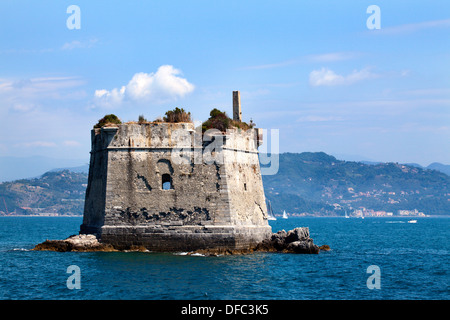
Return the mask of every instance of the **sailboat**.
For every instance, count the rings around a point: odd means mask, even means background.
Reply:
[[[277,220],[275,216],[274,217],[272,207],[270,201],[268,201],[268,220]]]
[[[282,215],[283,219],[288,219],[288,217],[285,211],[283,211],[283,217]]]
[[[345,210],[345,218],[349,218],[348,213],[347,215],[347,210]]]

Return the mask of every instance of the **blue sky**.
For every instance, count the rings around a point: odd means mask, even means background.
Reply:
[[[367,159],[427,165],[433,161],[450,164],[450,1],[146,1],[38,1],[2,0],[0,7],[0,156],[23,156],[40,155],[85,160],[89,159],[90,129],[104,114],[114,113],[124,121],[136,120],[141,113],[151,120],[178,106],[190,110],[195,120],[206,121],[212,108],[219,108],[231,114],[232,90],[240,90],[244,121],[252,120],[261,128],[280,129],[280,152],[322,151],[342,157],[354,155]],[[380,7],[381,30],[369,30],[365,22],[372,15],[365,12],[371,4]],[[67,29],[66,21],[71,15],[65,11],[72,4],[80,6],[81,29]]]

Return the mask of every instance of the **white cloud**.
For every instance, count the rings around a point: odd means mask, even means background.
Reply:
[[[128,100],[136,103],[150,101],[159,102],[175,100],[183,97],[194,90],[195,86],[187,81],[185,78],[180,77],[181,71],[170,65],[163,65],[158,68],[157,73],[147,73],[141,72],[134,75],[127,85],[109,90],[104,89],[96,90],[94,94],[94,102],[96,106],[109,107],[118,106],[124,101]]]
[[[390,27],[382,28],[376,32],[372,32],[372,34],[392,34],[390,35],[410,33],[426,29],[435,28],[446,28],[450,27],[450,19],[446,19],[444,20],[439,20],[427,21],[418,23],[406,24],[395,26]]]
[[[94,94],[95,98],[95,104],[104,107],[108,107],[120,105],[124,97],[125,91],[125,86],[123,86],[120,90],[116,88],[110,91],[103,89],[100,90],[96,90]]]
[[[241,69],[246,70],[254,70],[271,69],[275,68],[284,67],[295,64],[301,61],[300,59],[292,59],[294,60],[289,60],[275,63],[258,65],[244,67]]]
[[[27,112],[32,110],[36,108],[37,106],[36,104],[32,103],[27,103],[17,102],[19,103],[15,103],[12,105],[12,109],[19,112]]]
[[[56,92],[62,89],[68,89],[83,85],[84,81],[75,77],[43,77],[39,78],[32,78],[16,80],[10,79],[0,79],[0,94],[10,94],[30,97],[33,98],[54,96]]]
[[[373,73],[367,68],[360,70],[355,70],[351,73],[345,76],[337,74],[333,71],[327,68],[323,68],[319,70],[314,70],[310,73],[309,77],[309,81],[310,85],[315,86],[328,86],[347,85],[355,83],[364,80],[374,78],[379,76]]]
[[[82,146],[80,145],[82,144],[77,141],[71,140],[67,140],[63,142],[64,147],[65,146],[73,147]]]
[[[417,96],[432,95],[439,96],[443,95],[448,96],[450,96],[450,88],[430,88],[426,89],[418,89],[403,91],[399,93],[403,94]]]
[[[77,49],[81,49],[92,48],[100,41],[96,38],[92,38],[87,40],[75,40],[68,42],[64,43],[63,45],[58,48],[39,48],[41,49],[35,48],[16,48],[4,49],[0,50],[0,54],[38,54],[51,53],[60,50],[64,51]]]
[[[309,116],[304,116],[297,119],[297,122],[320,122],[337,121],[341,121],[345,120],[341,117],[339,116],[327,116],[311,115],[307,115]]]
[[[86,48],[90,48],[94,46],[98,41],[99,40],[94,38],[92,39],[86,40],[84,41],[74,40],[70,42],[65,43],[61,48],[61,50],[69,50]]]
[[[314,62],[332,62],[348,60],[353,59],[361,55],[360,53],[354,52],[332,52],[334,53],[317,54],[308,56],[309,60],[313,61]]]
[[[279,62],[258,65],[248,66],[240,68],[242,70],[256,70],[271,69],[285,67],[301,63],[318,62],[334,62],[354,59],[362,55],[360,52],[333,52],[331,53],[317,54],[307,55]]]
[[[28,148],[35,147],[55,147],[57,146],[56,143],[47,141],[34,141],[30,142],[26,142],[15,145],[18,147],[24,147]]]
[[[81,86],[85,83],[82,79],[75,77],[40,77],[38,78],[12,79],[0,79],[0,105],[7,110],[12,110],[16,112],[27,112],[37,108],[38,106],[43,105],[42,101],[47,99],[66,100],[71,99],[71,100],[83,97],[83,91],[74,92],[73,88]]]

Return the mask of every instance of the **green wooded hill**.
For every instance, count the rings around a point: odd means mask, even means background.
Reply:
[[[417,210],[429,215],[450,215],[450,176],[438,171],[422,168],[416,166],[393,163],[366,164],[359,162],[342,161],[322,152],[314,153],[306,152],[304,153],[284,153],[279,155],[279,172],[275,175],[263,175],[263,181],[266,197],[271,202],[275,215],[280,215],[284,209],[291,214],[344,215],[345,209],[350,214],[355,210],[363,208],[370,210],[392,212],[396,214],[398,210]],[[38,178],[17,180],[16,181],[0,183],[0,214],[6,214],[6,206],[10,213],[14,211],[18,214],[32,214],[53,213],[82,215],[87,181],[87,172],[77,172],[64,170],[56,172],[48,172]]]
[[[324,215],[344,215],[346,209],[350,213],[354,210],[364,208],[379,211],[392,212],[396,214],[398,210],[412,210],[416,209],[428,215],[450,215],[450,176],[438,171],[395,163],[366,164],[359,162],[341,161],[332,156],[322,152],[313,153],[309,152],[302,153],[286,153],[280,154],[279,163],[279,172],[275,175],[263,175],[263,182],[266,196],[271,202],[275,214],[279,214],[284,210],[291,213],[306,213]]]
[[[83,215],[85,194],[87,183],[87,173],[80,173],[67,170],[55,172],[50,171],[38,178],[28,179],[23,179],[10,182],[5,182],[0,184],[0,214],[4,214],[14,212],[25,215],[56,213],[66,215]]]

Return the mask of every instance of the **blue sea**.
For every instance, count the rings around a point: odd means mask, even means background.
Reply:
[[[138,252],[88,253],[30,251],[35,245],[48,239],[63,239],[77,233],[82,222],[82,217],[0,217],[0,299],[35,300],[109,300],[113,299],[138,300],[359,300],[449,300],[450,217],[415,218],[418,223],[408,223],[408,218],[316,218],[310,217],[271,221],[273,232],[283,229],[288,230],[298,227],[309,227],[311,236],[317,245],[328,244],[332,250],[315,255],[304,255],[273,253],[258,253],[245,255],[210,257],[165,253]],[[74,274],[70,266],[78,268],[78,287],[70,289],[68,285]]]

